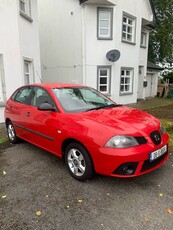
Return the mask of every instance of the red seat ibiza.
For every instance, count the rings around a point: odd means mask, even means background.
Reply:
[[[91,179],[95,172],[100,174],[117,177],[131,177],[141,175],[157,168],[163,164],[168,159],[168,135],[164,130],[159,120],[152,116],[142,111],[117,104],[108,98],[92,88],[78,85],[66,84],[40,84],[26,85],[16,90],[7,102],[5,110],[5,121],[8,133],[9,140],[14,144],[20,139],[27,141],[52,153],[64,159],[68,170],[73,177],[78,180],[83,181]]]

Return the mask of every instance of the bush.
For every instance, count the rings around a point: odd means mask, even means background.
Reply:
[[[166,82],[167,79],[169,79],[169,83],[173,83],[173,72],[170,72],[164,75],[163,76],[164,81]]]

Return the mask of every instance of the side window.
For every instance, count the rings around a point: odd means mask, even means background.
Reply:
[[[111,82],[111,66],[98,66],[97,69],[97,80],[98,84],[97,89],[101,92],[105,94],[110,94]]]
[[[24,80],[25,84],[29,84],[33,83],[33,65],[32,61],[24,60]]]
[[[123,42],[127,42],[132,44],[135,43],[135,39],[136,23],[136,18],[133,16],[131,16],[125,13],[123,13],[122,29],[122,40]]]
[[[21,16],[22,16],[27,20],[31,22],[33,21],[31,13],[31,0],[19,0],[19,11]]]
[[[106,39],[111,40],[112,38],[113,24],[112,26],[113,22],[113,9],[111,8],[99,8],[101,7],[97,8],[97,38],[100,39]]]
[[[48,93],[47,91],[42,88],[39,87],[35,87],[33,92],[32,95],[31,101],[31,105],[37,107],[41,104],[44,103],[48,103],[52,105],[52,106],[56,106],[55,105],[52,98],[51,97]]]
[[[142,31],[141,34],[141,42],[140,46],[144,48],[146,48],[147,44],[147,33],[146,33]]]
[[[125,95],[134,93],[133,92],[133,68],[122,68],[121,70],[120,85],[120,95]]]
[[[12,97],[13,100],[19,102],[23,104],[30,104],[30,96],[32,88],[30,87],[25,87],[20,89],[15,93],[14,97]]]

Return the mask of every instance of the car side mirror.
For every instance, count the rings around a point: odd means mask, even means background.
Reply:
[[[56,111],[56,108],[50,104],[48,103],[40,103],[42,104],[38,105],[37,109],[43,111]]]

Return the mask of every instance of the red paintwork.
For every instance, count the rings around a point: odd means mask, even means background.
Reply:
[[[25,105],[12,101],[11,98],[8,100],[5,111],[5,119],[10,119],[15,126],[17,136],[62,158],[63,153],[62,148],[63,143],[68,139],[73,139],[83,144],[90,154],[94,164],[95,171],[98,173],[111,176],[122,177],[129,177],[141,175],[157,168],[167,160],[167,156],[158,164],[154,167],[144,172],[140,172],[143,162],[149,158],[149,154],[167,144],[169,138],[167,133],[163,134],[161,143],[157,146],[150,139],[149,135],[152,131],[160,129],[160,121],[152,116],[142,111],[124,106],[106,109],[95,110],[84,112],[69,114],[64,112],[58,101],[52,92],[51,88],[66,87],[71,86],[78,87],[77,85],[67,84],[56,84],[52,83],[48,84],[34,84],[34,86],[39,86],[45,88],[52,97],[60,112],[43,111],[39,111],[36,107]],[[106,147],[103,145],[113,136],[123,134],[131,136],[143,136],[147,139],[148,143],[133,147],[124,149],[118,149]],[[116,175],[112,173],[117,167],[126,162],[139,162],[137,169],[135,174],[130,176],[126,175]],[[22,129],[14,124],[22,125],[31,130],[33,130],[53,139],[54,141]],[[25,116],[28,112],[32,115],[29,117]],[[10,107],[14,108],[11,111]]]

